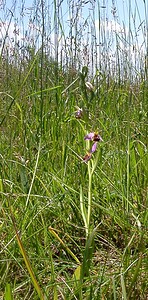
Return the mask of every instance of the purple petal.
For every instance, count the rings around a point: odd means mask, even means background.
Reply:
[[[83,138],[86,140],[93,140],[94,136],[94,133],[92,132],[88,134]]]
[[[95,142],[92,146],[91,151],[90,149],[90,153],[94,153],[96,151],[97,147],[97,142]]]

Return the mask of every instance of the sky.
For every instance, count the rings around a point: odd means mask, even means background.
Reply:
[[[87,39],[88,28],[93,32],[92,26],[96,32],[97,39],[100,44],[99,35],[100,33],[99,28],[101,28],[102,32],[105,30],[106,39],[111,40],[111,35],[114,32],[118,33],[118,37],[121,43],[122,43],[125,36],[128,41],[132,40],[130,47],[131,46],[136,46],[133,44],[137,43],[140,49],[146,52],[147,44],[148,16],[148,5],[146,0],[90,0],[92,1],[84,0],[56,0],[56,3],[61,3],[60,10],[59,9],[60,22],[57,26],[57,33],[59,41],[60,39],[60,34],[69,35],[70,23],[73,24],[72,29],[74,35],[75,33],[75,24],[74,15],[72,15],[72,5],[73,3],[75,12],[82,2],[81,9],[77,10],[80,23],[82,26],[82,35],[84,35],[84,39]],[[33,39],[38,36],[38,46],[41,41],[42,20],[41,19],[41,0],[0,0],[0,48],[7,33],[8,33],[9,44],[11,41],[12,47],[14,42],[18,41],[22,41],[26,38],[30,38],[29,43]],[[54,13],[55,11],[54,6],[55,0],[44,0],[46,7],[46,11],[50,13],[45,13],[45,22],[47,34],[51,39],[51,44],[55,42],[55,31]],[[88,23],[85,30],[85,21],[89,16],[89,26]],[[39,8],[38,12],[39,16],[36,15],[35,8]],[[92,6],[95,5],[95,10],[93,15]],[[93,26],[90,24],[91,16],[92,16],[92,22]],[[99,12],[100,14],[101,24],[99,21]],[[131,33],[129,36],[129,29],[130,28]],[[71,2],[71,9],[69,7]],[[86,35],[84,34],[86,29]]]
[[[98,1],[82,1],[84,4],[83,6],[82,17],[86,18],[89,14],[92,7],[91,3],[96,3],[95,13],[96,21],[98,18],[98,2],[99,4],[100,10],[102,17],[107,18],[112,21],[113,17],[113,13],[115,13],[117,19],[120,24],[124,23],[128,28],[129,24],[129,8],[132,15],[130,18],[132,24],[132,18],[135,20],[136,27],[138,27],[142,21],[146,21],[145,6],[147,11],[148,9],[148,3],[146,7],[147,0],[100,0]],[[39,4],[41,0],[0,0],[0,21],[6,21],[8,15],[9,20],[9,9],[14,13],[15,18],[19,18],[21,7],[24,7],[24,19],[27,24],[31,11],[33,11],[35,4]],[[81,1],[75,0],[77,1],[67,0],[56,0],[57,2],[61,3],[64,23],[66,28],[66,22],[69,17],[69,7],[68,3],[81,3]],[[52,5],[55,2],[52,0],[46,0],[44,1],[51,10]],[[116,12],[113,7],[113,3],[116,10]],[[148,16],[148,11],[147,12],[147,18]]]

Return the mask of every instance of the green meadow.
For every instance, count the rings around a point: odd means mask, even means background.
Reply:
[[[90,33],[86,24],[94,25],[94,11],[98,8],[100,24],[104,16],[99,1],[93,2],[89,17],[81,22],[79,15],[86,1],[79,1],[79,5],[74,5],[74,1],[68,1],[68,8],[72,15],[74,23],[68,22],[68,33],[64,33],[64,23],[62,17],[62,2],[56,1],[46,9],[47,2],[35,3],[30,15],[36,27],[40,25],[40,30],[36,30],[32,42],[23,41],[22,47],[17,41],[18,32],[14,32],[16,42],[8,46],[7,41],[10,26],[15,22],[20,26],[26,27],[23,12],[18,22],[16,17],[17,3],[13,4],[10,11],[3,5],[5,24],[1,22],[5,29],[2,42],[0,61],[0,120],[1,124],[0,173],[0,299],[9,300],[49,299],[54,300],[62,299],[69,300],[146,300],[148,295],[147,274],[147,226],[148,222],[147,201],[147,179],[148,171],[147,148],[147,99],[148,89],[146,45],[146,14],[143,21],[140,16],[140,4],[136,6],[135,13],[129,6],[129,27],[130,33],[128,37],[123,22],[122,47],[120,47],[120,33],[112,29],[109,35],[115,38],[115,55],[112,63],[105,24],[100,29],[100,41],[104,41],[104,50],[99,50],[93,35],[93,29]],[[140,29],[145,43],[145,54],[140,49],[139,42],[133,38]],[[90,39],[90,44],[84,56],[83,44],[85,40],[82,29],[82,24]],[[54,29],[49,36],[50,17],[54,15]],[[53,31],[54,35],[53,45],[54,55],[50,51]],[[112,0],[114,7],[114,22],[117,22],[115,4]],[[140,26],[135,27],[137,14]],[[63,38],[63,49],[60,43]],[[59,43],[56,38],[60,34]],[[65,40],[69,33],[69,41]],[[146,8],[145,0],[142,4]],[[23,10],[23,0],[21,6]]]

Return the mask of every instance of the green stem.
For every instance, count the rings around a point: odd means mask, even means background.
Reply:
[[[88,231],[87,216],[86,209],[84,201],[83,193],[82,186],[80,186],[80,206],[83,219],[85,226],[86,236],[88,236]]]
[[[95,159],[96,160],[92,160],[88,162],[88,174],[89,178],[88,189],[88,202],[87,219],[88,228],[87,232],[87,236],[91,233],[90,230],[90,221],[91,217],[92,205],[92,182],[93,174],[97,166],[98,162],[99,154],[99,150],[97,154],[97,155]]]
[[[88,191],[88,213],[87,217],[88,231],[88,235],[90,232],[90,220],[91,216],[92,204],[92,176],[93,174],[91,170],[91,163],[89,160],[88,165],[88,174],[89,178]]]

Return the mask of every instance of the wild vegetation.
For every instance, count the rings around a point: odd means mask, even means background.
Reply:
[[[20,4],[14,1],[9,9],[5,3],[1,4],[1,36],[0,79],[1,130],[0,173],[0,236],[0,298],[5,300],[20,299],[91,299],[102,299],[147,300],[147,295],[147,207],[147,62],[146,45],[147,15],[145,1],[135,1],[134,10],[130,0],[128,8],[129,24],[122,23],[119,17],[118,1],[112,1],[112,22],[106,22],[108,11],[108,1],[61,1],[44,1],[34,1],[32,8],[26,7],[24,1]],[[141,19],[140,4],[145,8],[145,20]],[[138,36],[139,31],[143,41],[141,45]],[[29,15],[29,28],[25,23]],[[99,19],[96,24],[96,14]],[[66,24],[67,13],[69,18]],[[13,36],[10,35],[13,27]]]

